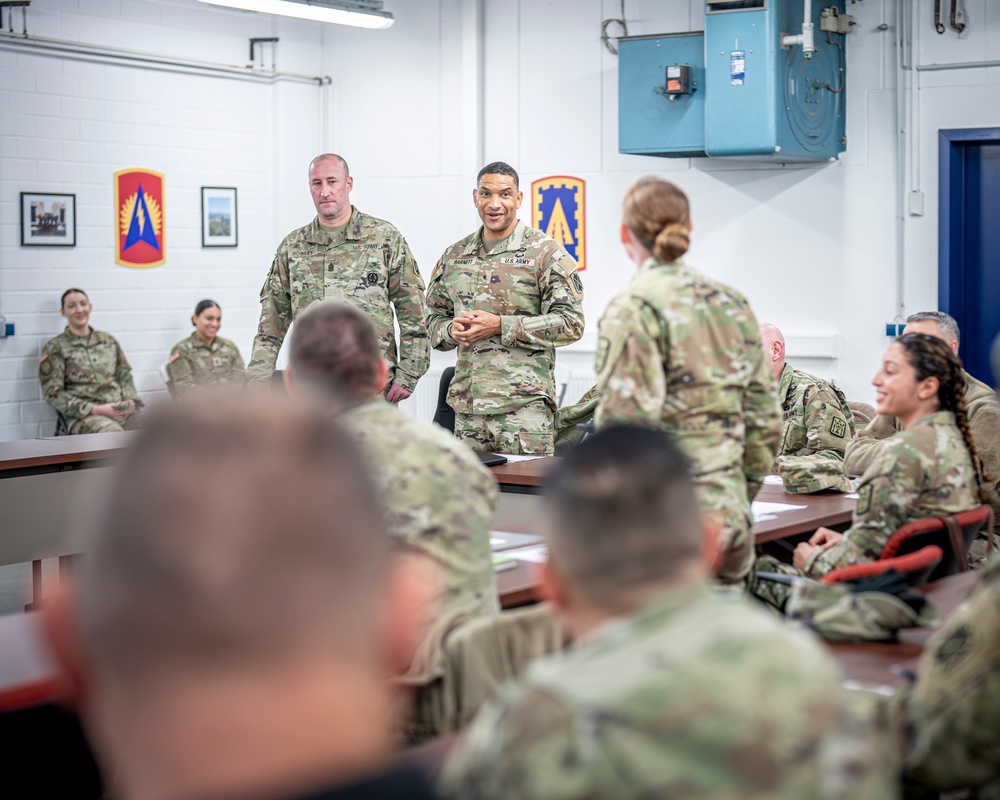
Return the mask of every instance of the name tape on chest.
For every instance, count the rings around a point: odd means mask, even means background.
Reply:
[[[364,243],[360,244],[352,244],[348,247],[350,251],[360,251],[381,250],[383,246],[381,243]]]
[[[535,266],[535,259],[527,258],[505,257],[499,260],[502,265],[524,266]]]
[[[452,261],[451,264],[457,266],[465,266],[475,264],[477,259],[471,258],[465,259],[457,259]]]

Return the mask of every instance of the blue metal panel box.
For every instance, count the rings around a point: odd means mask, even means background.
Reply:
[[[704,36],[700,32],[678,34],[628,37],[619,40],[619,151],[623,153],[682,157],[705,156]],[[690,94],[667,95],[666,67],[675,64],[690,66]]]
[[[705,151],[712,157],[743,157],[781,161],[816,161],[833,159],[845,149],[844,76],[846,72],[843,34],[822,32],[820,20],[823,9],[831,6],[840,11],[840,2],[813,2],[816,52],[806,59],[800,46],[781,47],[782,35],[799,33],[803,25],[803,0],[759,0],[745,3],[708,2],[705,20]]]

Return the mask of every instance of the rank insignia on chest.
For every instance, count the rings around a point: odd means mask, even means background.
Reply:
[[[577,261],[579,270],[585,269],[585,182],[581,179],[565,176],[552,176],[534,181],[531,188],[532,210],[532,226],[554,239]]]
[[[378,273],[374,272],[369,272],[366,277],[367,283],[368,285],[373,286],[377,284],[379,279]]]

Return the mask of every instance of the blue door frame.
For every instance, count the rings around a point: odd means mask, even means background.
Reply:
[[[969,233],[981,230],[991,237],[1000,237],[1000,223],[980,225],[981,208],[977,199],[981,192],[980,155],[984,146],[1000,146],[1000,128],[939,130],[939,265],[938,270],[939,308],[955,317],[963,334],[960,352],[968,372],[992,386],[993,380],[988,364],[992,338],[1000,329],[1000,281],[995,286],[983,272],[980,238]]]

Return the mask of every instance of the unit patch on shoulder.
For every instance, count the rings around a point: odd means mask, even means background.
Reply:
[[[836,417],[831,420],[830,429],[830,433],[834,436],[840,438],[844,438],[846,431],[846,423],[841,417]]]
[[[861,487],[859,491],[859,498],[857,506],[857,513],[864,514],[870,510],[873,491],[873,486],[869,483]]]
[[[583,285],[581,280],[579,276],[576,272],[572,272],[571,279],[573,284],[578,293],[583,293]]]
[[[51,374],[53,370],[53,365],[49,360],[49,356],[48,352],[44,352],[39,362],[39,371],[43,376],[47,376]]]

